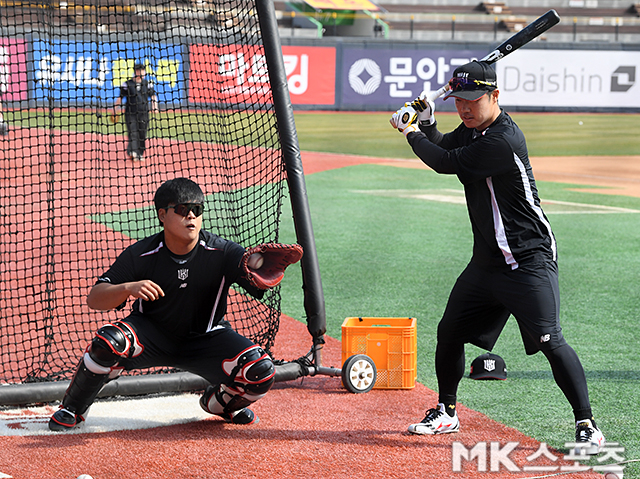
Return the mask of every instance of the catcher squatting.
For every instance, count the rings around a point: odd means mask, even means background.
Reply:
[[[134,298],[130,314],[124,319],[101,327],[85,350],[60,407],[49,420],[49,429],[56,431],[69,430],[81,424],[102,386],[125,370],[150,368],[159,366],[180,368],[200,376],[210,382],[200,400],[200,405],[206,412],[217,415],[234,424],[249,424],[257,422],[258,418],[248,406],[264,396],[274,384],[275,368],[271,359],[262,348],[235,331],[224,318],[230,286],[235,282],[257,299],[261,299],[266,290],[280,284],[287,266],[300,260],[303,252],[300,245],[264,244],[246,250],[241,245],[201,229],[204,206],[204,195],[197,183],[185,178],[175,178],[162,184],[155,193],[154,203],[162,231],[139,241],[125,249],[106,272],[100,276],[87,297],[88,307],[98,310],[122,309],[129,297]]]

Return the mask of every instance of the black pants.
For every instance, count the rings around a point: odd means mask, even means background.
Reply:
[[[128,134],[129,144],[128,142],[127,152],[131,157],[132,153],[137,153],[140,157],[144,156],[149,120],[149,116],[148,112],[141,112],[133,113],[125,112],[125,118]]]
[[[153,367],[175,367],[192,373],[201,376],[213,384],[228,383],[231,379],[223,368],[223,362],[228,361],[237,356],[243,351],[253,346],[253,342],[228,327],[217,329],[208,333],[181,339],[168,336],[156,328],[154,324],[147,319],[132,315],[122,321],[132,327],[135,331],[140,344],[144,348],[140,356],[120,361],[120,366],[126,370],[137,369],[145,369]]]
[[[440,402],[455,403],[458,385],[465,372],[464,343],[470,343],[488,350],[493,348],[510,315],[514,316],[518,324],[527,355],[542,351],[550,363],[554,378],[573,408],[576,420],[590,418],[591,412],[585,373],[576,353],[566,342],[562,334],[559,319],[559,293],[557,267],[555,262],[522,266],[516,270],[504,272],[486,271],[471,262],[459,277],[452,291],[443,317],[439,325],[435,364],[439,387]]]

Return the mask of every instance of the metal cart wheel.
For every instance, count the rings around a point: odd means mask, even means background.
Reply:
[[[343,365],[341,377],[344,386],[350,393],[365,393],[370,391],[375,384],[377,373],[375,364],[371,358],[363,354],[356,354],[348,358]]]

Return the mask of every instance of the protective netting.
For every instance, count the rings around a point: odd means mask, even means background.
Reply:
[[[0,284],[0,384],[70,379],[81,352],[99,326],[126,316],[131,302],[121,312],[91,312],[84,299],[97,278],[131,242],[161,230],[151,203],[154,192],[163,181],[179,176],[189,177],[200,185],[207,196],[203,228],[247,246],[278,240],[280,213],[286,191],[285,173],[259,26],[252,0],[179,3],[154,0],[88,0],[68,1],[8,0],[0,5],[0,85],[6,134],[0,137],[0,247],[2,280]],[[146,76],[156,95],[159,111],[150,115],[143,159],[131,158],[126,115],[112,116],[123,83],[134,77],[134,64],[144,64]],[[272,290],[258,303],[239,289],[232,296],[228,318],[240,332],[270,350],[279,326],[280,291]]]

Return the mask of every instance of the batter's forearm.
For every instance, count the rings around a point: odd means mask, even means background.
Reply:
[[[448,151],[432,142],[423,134],[415,132],[408,135],[407,139],[415,154],[428,166],[438,173],[443,174],[455,174],[456,172],[450,160]]]

